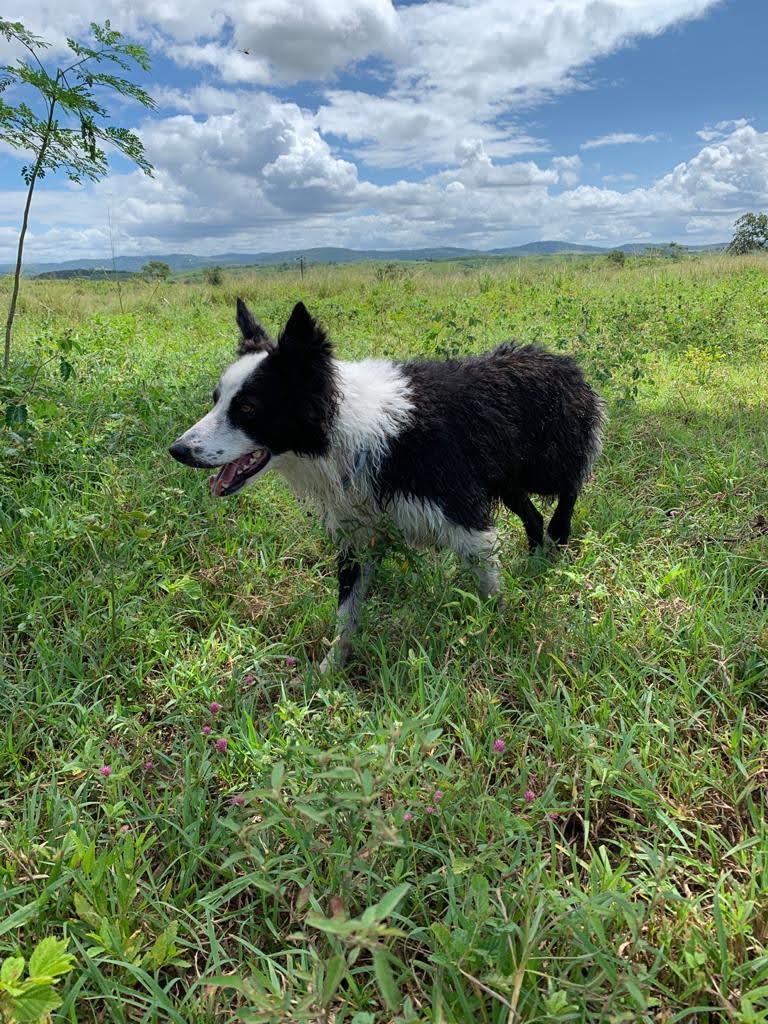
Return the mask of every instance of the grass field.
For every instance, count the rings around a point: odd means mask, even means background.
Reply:
[[[155,1022],[355,1022],[766,1022],[768,1013],[768,261],[704,257],[687,262],[523,261],[474,270],[442,266],[313,268],[302,284],[294,273],[225,278],[224,285],[24,283],[13,372],[1,385],[10,428],[0,435],[0,614],[3,637],[0,736],[0,956],[28,955],[42,936],[67,937],[76,968],[60,980],[56,1021]],[[344,357],[478,351],[511,336],[575,353],[610,404],[605,454],[577,509],[572,545],[556,559],[528,558],[519,521],[501,516],[507,611],[480,605],[464,570],[447,555],[395,549],[381,567],[353,665],[321,683],[314,670],[332,634],[335,594],[333,553],[318,524],[273,477],[228,502],[211,500],[204,477],[172,463],[165,448],[204,408],[235,343],[234,296],[240,292],[272,329],[300,296],[324,322]]]

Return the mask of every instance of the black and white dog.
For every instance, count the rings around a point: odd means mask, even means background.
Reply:
[[[521,518],[532,550],[544,543],[543,519],[528,495],[557,496],[558,504],[546,532],[555,544],[567,543],[575,501],[600,451],[604,406],[572,359],[508,342],[485,354],[455,360],[395,362],[379,358],[348,363],[334,358],[329,337],[299,302],[276,342],[272,340],[240,299],[236,319],[242,335],[236,360],[224,373],[213,394],[213,409],[177,439],[169,450],[176,460],[195,468],[221,467],[210,479],[211,493],[220,497],[234,495],[268,468],[281,472],[297,496],[313,500],[338,546],[339,640],[321,668],[347,661],[370,574],[370,563],[361,554],[391,524],[409,544],[453,548],[476,570],[482,596],[496,595],[501,585],[494,514],[500,502]]]

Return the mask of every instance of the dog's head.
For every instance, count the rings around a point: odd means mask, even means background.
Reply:
[[[327,450],[337,402],[337,394],[331,347],[326,335],[301,302],[295,306],[287,323],[275,343],[255,319],[242,300],[237,300],[237,321],[241,334],[237,360],[225,371],[213,393],[213,408],[170,446],[170,454],[179,461],[194,468],[222,468],[210,479],[212,493],[218,496],[233,495],[266,469],[273,458],[287,452],[305,456],[322,456]]]

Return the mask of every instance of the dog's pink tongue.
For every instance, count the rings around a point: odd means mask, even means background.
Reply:
[[[240,467],[248,460],[249,456],[246,455],[223,466],[216,475],[211,477],[209,481],[212,493],[218,496],[222,496],[223,492],[233,481]]]

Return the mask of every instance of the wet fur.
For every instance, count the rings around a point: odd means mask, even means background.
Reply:
[[[275,343],[240,299],[236,318],[242,334],[237,361],[221,379],[213,410],[178,439],[171,450],[175,457],[192,466],[216,466],[240,456],[250,447],[266,447],[272,456],[269,466],[283,474],[298,496],[314,501],[339,548],[339,624],[338,661],[343,662],[350,650],[370,572],[360,560],[359,551],[391,521],[407,542],[453,548],[475,569],[484,596],[498,592],[500,579],[494,516],[501,504],[521,518],[532,550],[544,542],[543,518],[529,497],[531,493],[559,499],[547,531],[553,543],[564,544],[568,540],[574,503],[601,450],[604,407],[573,359],[538,348],[505,343],[482,355],[447,361],[366,360],[355,364],[336,360],[327,335],[299,302]]]

